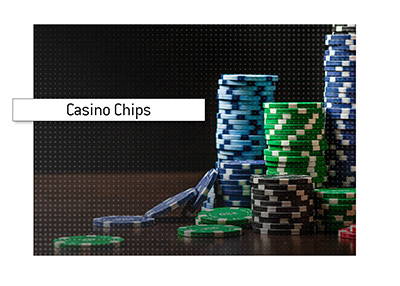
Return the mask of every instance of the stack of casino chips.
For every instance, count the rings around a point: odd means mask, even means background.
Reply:
[[[219,110],[217,114],[216,144],[218,161],[217,166],[219,175],[218,188],[216,188],[216,196],[217,205],[229,207],[233,206],[246,207],[250,207],[250,194],[248,193],[250,189],[250,176],[259,172],[265,173],[265,166],[257,167],[260,163],[251,163],[241,162],[229,167],[224,167],[220,163],[234,161],[255,161],[263,159],[263,151],[266,147],[265,135],[263,127],[263,103],[268,102],[274,102],[274,92],[276,88],[275,84],[278,79],[277,75],[256,75],[224,74],[219,81],[219,87],[217,95]]]
[[[356,223],[356,188],[326,188],[324,189],[315,189],[316,220],[317,224],[317,228],[319,231],[332,232],[336,232],[340,229],[351,226],[352,224]]]
[[[325,137],[324,120],[324,112],[323,103],[319,102],[297,102],[292,103],[282,102],[264,103],[265,111],[265,134],[268,146],[264,151],[264,159],[266,163],[268,175],[283,175],[287,174],[298,175],[307,175],[311,176],[315,187],[322,187],[327,180],[327,166],[324,151],[328,149],[327,141]]]
[[[325,77],[325,91],[324,96],[326,115],[326,127],[329,149],[326,153],[327,162],[329,166],[329,185],[333,187],[356,187],[356,34],[355,25],[334,25],[332,35],[326,35],[325,44],[329,46],[325,53],[324,61]]]
[[[258,233],[262,234],[277,235],[297,235],[314,233],[315,229],[314,220],[314,190],[311,177],[304,175],[275,175],[277,176],[266,175],[260,176],[255,174],[251,179],[252,184],[251,195],[251,206],[253,213],[253,230]]]

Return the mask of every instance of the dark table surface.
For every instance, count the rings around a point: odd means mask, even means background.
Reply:
[[[94,254],[145,255],[356,255],[356,244],[354,240],[341,239],[335,234],[325,234],[321,233],[304,236],[279,236],[261,235],[254,233],[250,230],[244,230],[243,236],[228,238],[182,238],[177,236],[177,227],[194,224],[194,218],[184,218],[180,217],[181,208],[176,210],[158,220],[154,227],[135,229],[104,229],[92,227],[92,218],[110,215],[141,215],[157,204],[173,195],[196,185],[204,173],[135,173],[97,174],[35,174],[34,207],[34,255],[51,255],[55,254],[52,242],[55,238],[75,235],[104,234],[123,237],[124,241],[123,247],[117,252],[102,252]]]

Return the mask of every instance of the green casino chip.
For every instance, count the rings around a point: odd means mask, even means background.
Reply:
[[[324,156],[324,152],[322,151],[306,151],[300,150],[288,151],[274,150],[264,149],[263,152],[264,155],[269,156]]]
[[[268,171],[279,172],[293,172],[296,174],[299,172],[308,173],[323,172],[327,172],[328,168],[326,165],[322,165],[324,166],[314,167],[290,167],[274,167],[270,166],[268,167]]]
[[[264,124],[264,129],[269,130],[320,130],[324,129],[325,126],[324,123],[321,123],[317,124]]]
[[[178,227],[178,236],[192,237],[203,238],[211,237],[215,238],[224,237],[240,236],[242,233],[242,228],[237,226],[227,225],[192,225],[188,226]]]
[[[321,140],[326,138],[325,135],[326,134],[316,134],[312,135],[265,135],[265,139],[268,140]]]
[[[265,157],[265,161],[272,162],[301,162],[320,161],[325,161],[325,156],[263,156]]]
[[[313,177],[312,179],[313,183],[323,183],[327,182],[328,178],[327,176],[322,176],[324,177]]]
[[[314,168],[319,167],[326,166],[326,163],[322,161],[313,161],[309,162],[265,162],[268,170],[268,167],[277,168]]]
[[[202,222],[209,224],[224,225],[246,225],[252,222],[252,212],[249,208],[227,207],[224,208],[217,208],[207,213],[201,217]]]
[[[326,188],[324,189],[316,189],[316,196],[319,198],[328,198],[347,199],[355,199],[356,197],[356,188]]]
[[[317,202],[319,203],[326,204],[340,204],[345,205],[356,204],[356,199],[346,199],[328,198],[317,198]]]
[[[123,238],[114,236],[92,235],[87,235],[83,236],[75,236],[65,237],[54,239],[53,244],[55,248],[63,249],[70,248],[90,248],[113,247],[120,247],[120,246],[124,240]]]
[[[309,124],[324,124],[325,122],[324,118],[321,118],[317,119],[264,119],[264,124],[269,124],[274,125],[279,124],[277,125],[288,124],[300,124],[304,125]]]
[[[320,113],[316,113],[298,114],[278,114],[264,113],[264,119],[286,119],[295,120],[314,119],[323,119],[325,118],[324,114]]]
[[[264,103],[263,106],[265,108],[282,108],[289,109],[293,108],[295,109],[304,108],[323,108],[323,103],[321,102],[267,102],[269,103]]]
[[[268,141],[267,145],[280,146],[323,146],[328,145],[326,138],[321,140],[272,140]]]
[[[270,129],[266,129],[265,132],[266,135],[312,135],[325,134],[325,130],[324,129],[306,130],[302,129],[294,130],[280,130]]]
[[[317,113],[323,115],[324,113],[324,109],[322,108],[265,108],[264,111],[265,114],[310,114]]]
[[[269,145],[268,148],[263,150],[280,151],[324,151],[329,149],[328,145],[312,146],[279,146]]]

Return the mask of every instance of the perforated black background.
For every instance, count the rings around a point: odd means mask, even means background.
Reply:
[[[218,77],[223,73],[274,74],[279,75],[275,101],[323,101],[324,75],[323,67],[324,45],[324,36],[331,31],[330,25],[142,25],[116,26],[51,26],[35,25],[34,33],[35,98],[206,98],[206,122],[35,122],[35,173],[88,172],[154,172],[205,171],[212,167],[216,159],[215,134],[217,105],[216,94]]]

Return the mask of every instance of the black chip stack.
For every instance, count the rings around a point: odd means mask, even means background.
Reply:
[[[252,187],[251,192],[251,207],[253,211],[253,229],[256,233],[272,235],[296,235],[311,234],[315,232],[314,217],[314,190],[311,176],[303,175],[253,175],[251,178]]]
[[[326,151],[327,164],[329,165],[329,180],[328,185],[332,187],[356,187],[356,29],[355,25],[335,24],[333,27],[332,34],[325,37],[325,44],[329,46],[325,53],[324,59],[325,79],[325,91],[324,96],[326,116],[326,127],[329,150]]]

